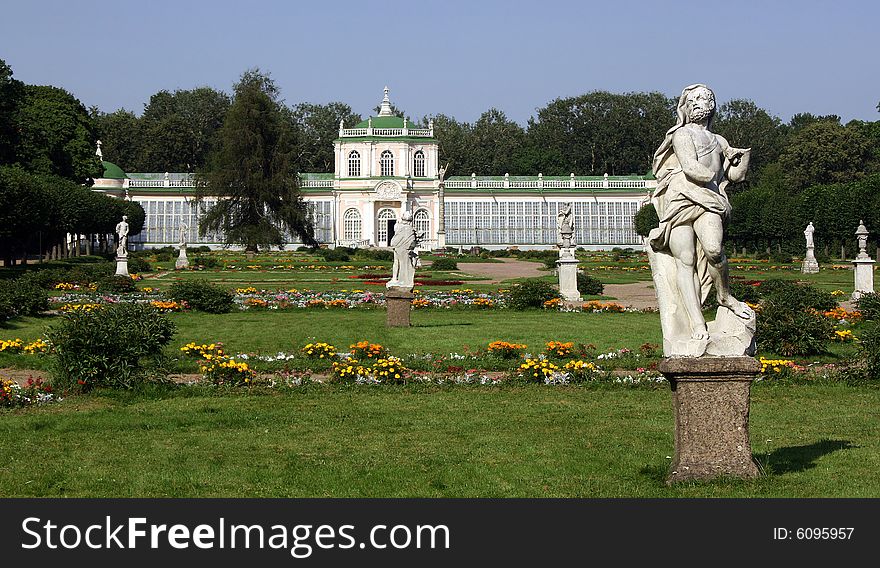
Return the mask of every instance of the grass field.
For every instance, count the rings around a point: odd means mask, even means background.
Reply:
[[[673,449],[671,400],[668,388],[506,386],[502,387],[351,387],[310,385],[280,393],[214,392],[202,387],[153,387],[149,393],[99,393],[69,399],[59,405],[3,413],[0,423],[0,496],[124,497],[479,497],[880,497],[880,440],[876,435],[877,389],[836,385],[775,385],[758,383],[753,390],[750,428],[754,455],[766,474],[755,481],[723,481],[667,487],[663,484]]]

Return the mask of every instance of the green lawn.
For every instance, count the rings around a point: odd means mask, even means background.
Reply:
[[[720,481],[667,488],[663,483],[673,449],[671,398],[668,388],[506,386],[502,387],[371,387],[309,386],[268,394],[237,392],[214,393],[205,387],[159,388],[149,394],[112,393],[73,397],[58,405],[0,413],[0,494],[4,497],[33,496],[98,497],[594,497],[880,497],[880,440],[876,435],[876,410],[880,402],[880,389],[839,385],[775,385],[758,383],[753,390],[751,429],[753,452],[767,474],[756,481]]]

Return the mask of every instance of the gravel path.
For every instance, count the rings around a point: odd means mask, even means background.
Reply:
[[[463,263],[459,264],[459,272],[470,275],[488,278],[490,284],[496,284],[508,279],[515,278],[528,278],[544,276],[549,273],[543,269],[543,263],[524,261],[507,258],[499,258],[500,263]]]

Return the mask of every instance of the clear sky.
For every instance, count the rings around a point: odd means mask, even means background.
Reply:
[[[391,87],[391,101],[413,118],[442,113],[469,122],[493,106],[522,124],[551,100],[598,90],[615,92],[656,91],[676,97],[685,85],[702,81],[714,89],[720,102],[745,97],[786,121],[796,112],[840,115],[843,119],[880,120],[879,4],[876,0],[764,1],[506,0],[435,1],[362,0],[292,1],[230,0],[104,0],[6,0],[0,22],[0,57],[12,66],[15,77],[29,84],[49,84],[68,89],[86,105],[110,112],[122,107],[140,114],[149,97],[158,91],[210,86],[228,92],[243,71],[254,66],[271,73],[287,103],[343,101],[365,117],[380,102],[384,85]]]

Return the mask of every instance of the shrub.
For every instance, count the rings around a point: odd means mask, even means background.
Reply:
[[[220,260],[214,257],[206,256],[198,256],[193,259],[193,265],[202,267],[207,268],[216,268],[221,266]]]
[[[168,251],[162,251],[160,252],[156,252],[154,256],[157,262],[168,262],[174,259],[173,253]]]
[[[653,204],[647,203],[637,212],[633,219],[634,228],[636,233],[643,237],[647,237],[651,230],[659,226],[659,218]]]
[[[355,255],[359,258],[379,261],[392,262],[393,260],[393,251],[385,249],[355,249]]]
[[[763,299],[780,302],[792,309],[812,309],[822,312],[831,310],[837,307],[837,301],[831,293],[819,289],[807,284],[800,284],[789,281],[777,279],[769,279],[761,284],[758,288],[758,292]]]
[[[876,380],[880,380],[880,322],[875,322],[870,323],[860,336],[859,340],[859,345],[861,356],[865,363],[866,372],[869,379]]]
[[[584,295],[601,295],[604,290],[604,286],[600,280],[583,272],[577,272],[577,287],[579,292]]]
[[[129,276],[113,275],[105,277],[98,281],[97,286],[97,291],[101,293],[128,293],[138,291],[133,279]]]
[[[135,255],[130,255],[128,259],[128,269],[131,273],[152,272],[152,267],[148,261],[140,254]]]
[[[791,263],[792,259],[791,255],[781,252],[774,251],[770,255],[769,260],[773,263],[780,264],[784,264]]]
[[[351,258],[351,250],[346,247],[337,247],[335,248],[318,249],[318,253],[323,257],[325,261],[348,262]]]
[[[512,286],[508,295],[507,304],[511,309],[521,310],[531,308],[542,308],[546,301],[559,297],[558,291],[549,283],[545,281],[537,279],[528,279]]]
[[[19,316],[34,315],[49,309],[48,294],[37,282],[27,277],[23,277],[10,281],[0,281],[0,322],[12,317]]]
[[[66,314],[61,322],[48,330],[47,337],[54,348],[53,383],[62,390],[79,389],[85,391],[97,386],[119,387],[128,388],[143,380],[147,368],[144,363],[155,363],[159,360],[163,347],[169,343],[175,331],[175,325],[150,305],[129,303],[105,304],[94,311],[80,311]]]
[[[434,270],[453,271],[458,270],[457,262],[454,258],[448,257],[438,257],[434,259],[433,258],[431,267],[433,271]]]
[[[233,310],[235,306],[233,294],[229,291],[207,282],[192,280],[175,282],[169,289],[169,295],[173,300],[186,303],[190,308],[210,313],[227,313]]]
[[[862,313],[862,317],[867,320],[880,320],[880,294],[874,292],[862,294],[855,303],[858,310]]]
[[[827,344],[833,333],[834,329],[832,322],[817,311],[797,306],[796,303],[785,297],[777,297],[763,301],[757,321],[756,339],[760,349],[787,356],[815,354],[825,352]]]

